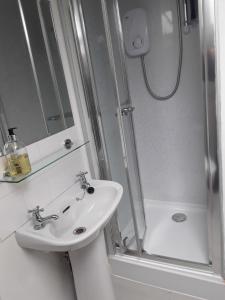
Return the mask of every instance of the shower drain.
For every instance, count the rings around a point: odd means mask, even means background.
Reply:
[[[172,220],[176,222],[182,222],[186,221],[187,217],[185,214],[181,213],[176,213],[172,215]]]

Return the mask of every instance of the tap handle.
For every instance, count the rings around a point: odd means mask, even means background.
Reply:
[[[36,206],[36,208],[29,210],[28,209],[28,213],[36,213],[36,214],[44,211],[44,208],[40,208],[40,206]]]

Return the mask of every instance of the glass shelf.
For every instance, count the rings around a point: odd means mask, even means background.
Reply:
[[[17,177],[6,177],[8,176],[2,177],[0,178],[0,182],[5,183],[17,183],[21,182],[42,170],[53,164],[64,157],[67,156],[78,149],[85,145],[89,143],[89,141],[87,141],[78,146],[74,145],[69,149],[64,148],[51,154],[47,156],[41,160],[33,164],[32,165],[32,172],[26,175],[22,175]]]

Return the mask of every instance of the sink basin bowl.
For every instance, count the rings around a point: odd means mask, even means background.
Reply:
[[[73,251],[86,246],[97,238],[100,232],[111,218],[119,203],[123,192],[123,187],[119,184],[111,181],[93,180],[89,183],[96,189],[93,194],[84,193],[74,185],[46,208],[43,215],[58,214],[60,219],[56,220],[52,220],[43,228],[39,230],[34,230],[32,220],[30,220],[16,232],[16,238],[18,243],[21,247],[50,252],[52,251],[57,252]],[[81,200],[77,200],[77,198],[84,198]]]

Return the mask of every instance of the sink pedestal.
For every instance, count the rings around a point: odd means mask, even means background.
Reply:
[[[115,300],[115,298],[112,283],[110,267],[107,256],[104,235],[102,230],[100,235],[92,242],[87,246],[75,251],[69,252],[70,259],[72,266],[75,286],[78,300]]]

